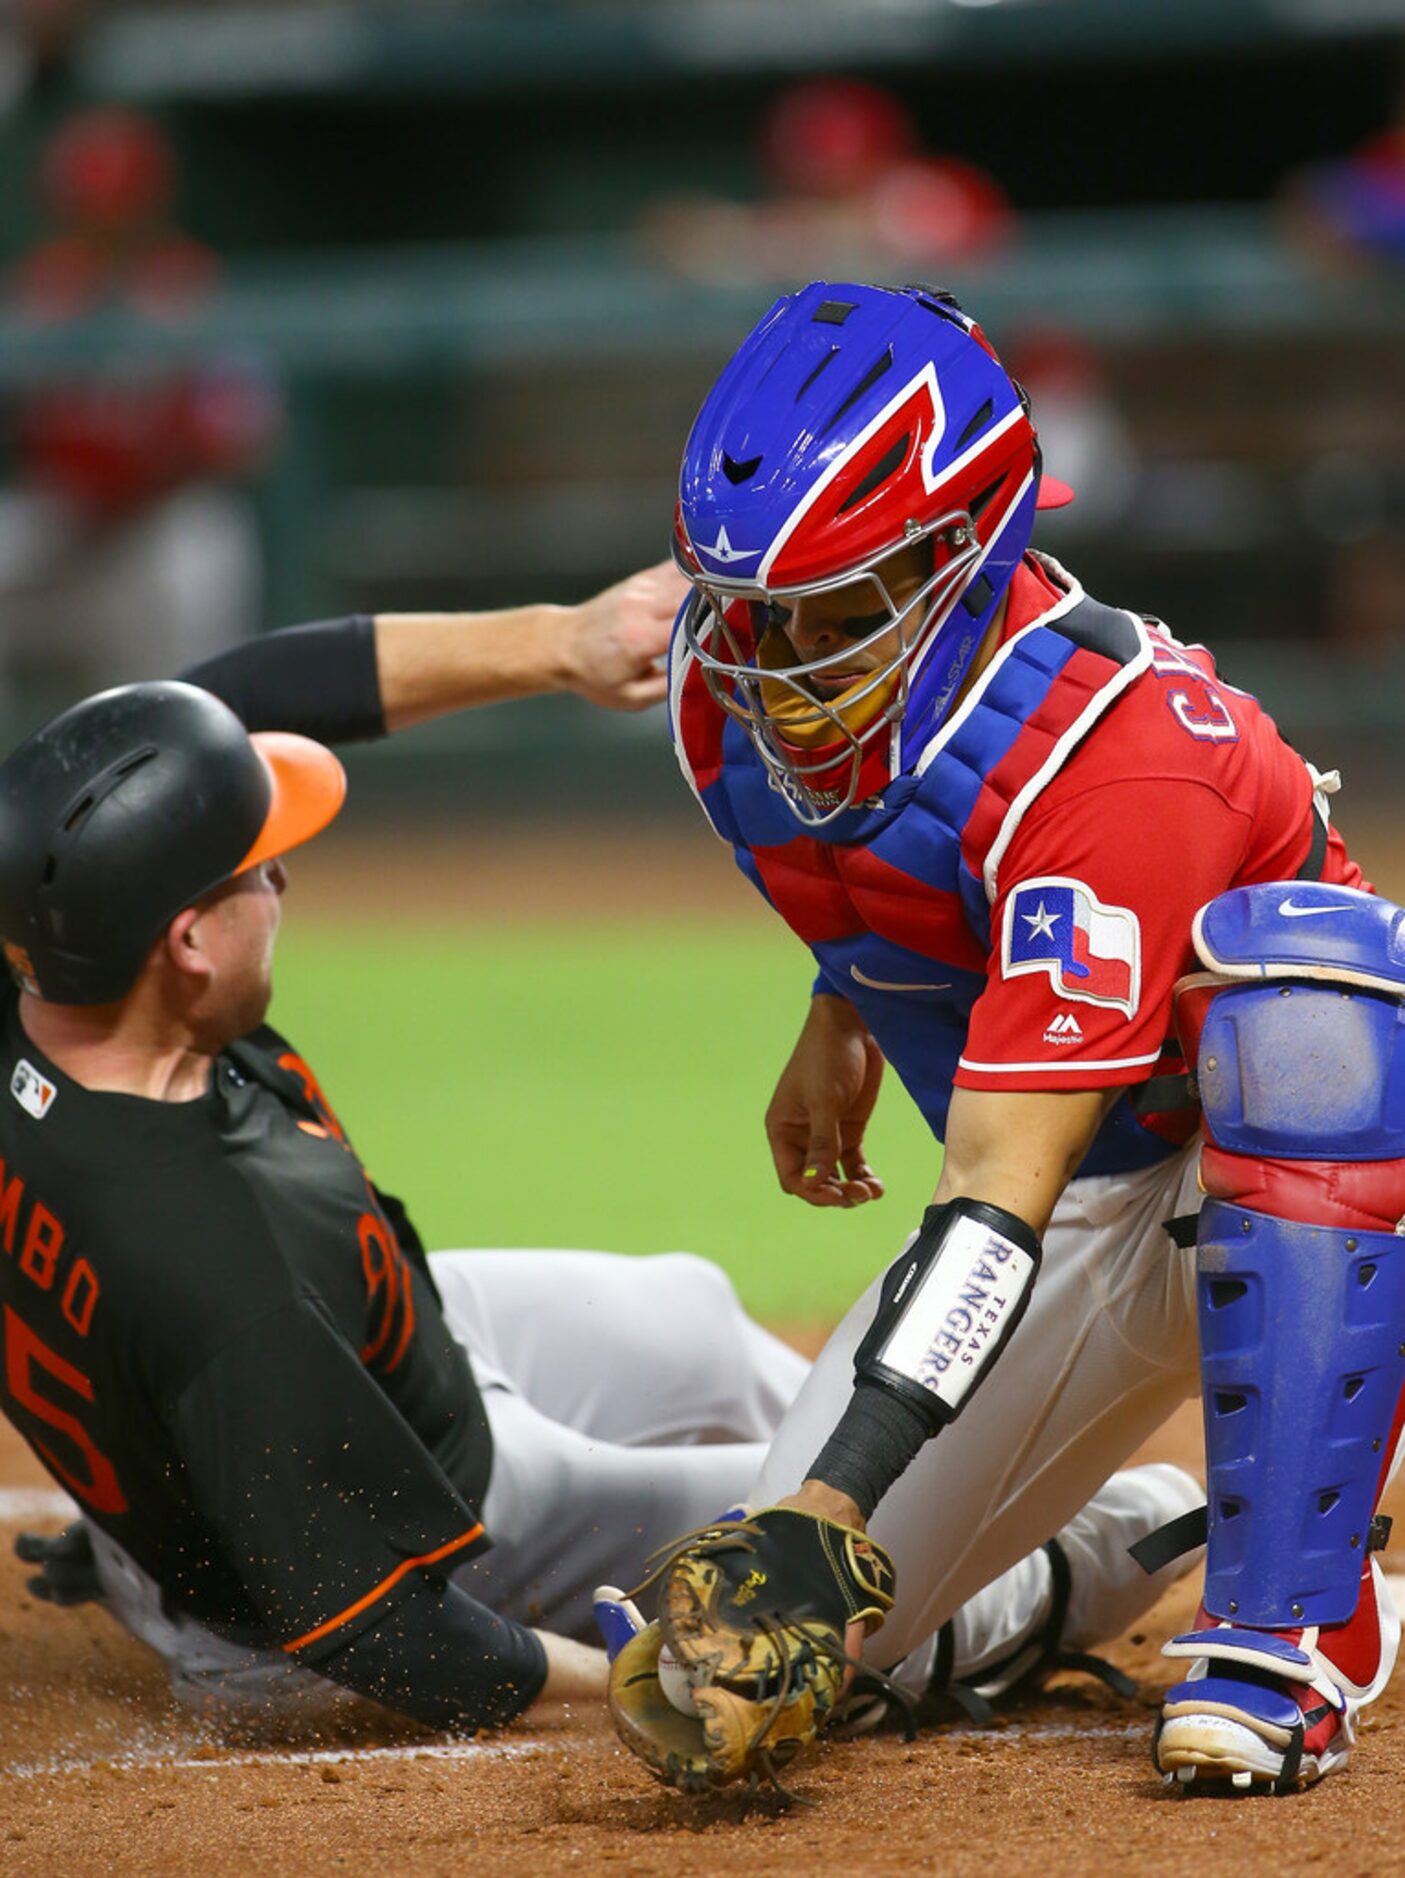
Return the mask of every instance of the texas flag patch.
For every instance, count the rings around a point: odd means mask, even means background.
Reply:
[[[1002,973],[1007,978],[1031,972],[1046,972],[1060,997],[1115,1008],[1132,1017],[1137,1008],[1140,991],[1140,931],[1138,919],[1130,909],[1102,904],[1083,882],[1066,877],[1041,877],[1019,884],[1007,902],[1003,944]]]

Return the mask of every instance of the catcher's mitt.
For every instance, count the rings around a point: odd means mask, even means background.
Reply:
[[[843,1690],[847,1669],[846,1630],[856,1620],[870,1635],[892,1606],[893,1567],[885,1551],[862,1533],[794,1509],[773,1508],[687,1536],[653,1574],[659,1581],[659,1618],[622,1648],[611,1667],[609,1712],[622,1740],[660,1779],[690,1792],[719,1787],[739,1778],[775,1777],[827,1722]],[[676,1666],[661,1683],[659,1657],[665,1644]],[[694,1714],[682,1712],[690,1697]]]

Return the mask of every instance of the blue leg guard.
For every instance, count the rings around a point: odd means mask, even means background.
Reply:
[[[1405,1243],[1395,1233],[1405,1202],[1405,914],[1373,895],[1319,884],[1285,883],[1233,891],[1205,907],[1196,922],[1196,949],[1220,980],[1200,1038],[1197,1072],[1208,1138],[1201,1178],[1212,1195],[1200,1215],[1198,1287],[1210,1508],[1206,1606],[1219,1619],[1269,1627],[1344,1623],[1354,1611],[1372,1517],[1405,1373]]]
[[[1405,1162],[1405,913],[1355,890],[1294,882],[1234,891],[1204,909],[1195,924],[1196,949],[1215,977],[1186,984],[1192,999],[1216,987],[1199,1043],[1198,1078],[1206,1119],[1197,1281],[1209,1494],[1205,1627],[1174,1640],[1165,1654],[1193,1660],[1188,1679],[1167,1691],[1155,1751],[1165,1778],[1287,1790],[1346,1764],[1358,1707],[1385,1686],[1400,1630],[1378,1571],[1368,1563],[1375,1506],[1397,1433],[1405,1360]]]
[[[1345,1623],[1355,1610],[1383,1459],[1405,1375],[1405,1241],[1394,1235],[1297,1224],[1211,1200],[1201,1214],[1198,1287],[1210,1516],[1205,1605],[1215,1617],[1267,1628]]]

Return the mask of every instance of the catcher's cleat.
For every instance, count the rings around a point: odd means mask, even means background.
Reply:
[[[1285,1794],[1347,1765],[1355,1738],[1351,1704],[1310,1655],[1286,1637],[1220,1626],[1176,1638],[1166,1653],[1204,1652],[1187,1679],[1166,1692],[1153,1746],[1154,1760],[1166,1783],[1183,1792],[1265,1791]]]

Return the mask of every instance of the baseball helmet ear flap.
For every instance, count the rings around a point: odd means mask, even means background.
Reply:
[[[11,971],[25,989],[56,1003],[97,1004],[119,999],[131,988],[155,939],[174,915],[221,883],[314,835],[334,817],[345,794],[345,776],[335,755],[308,739],[278,733],[250,737],[234,713],[208,692],[171,682],[133,685],[96,695],[51,721],[0,764],[0,942]]]

